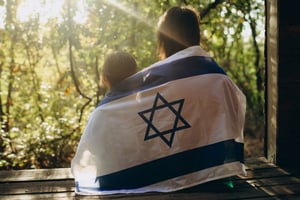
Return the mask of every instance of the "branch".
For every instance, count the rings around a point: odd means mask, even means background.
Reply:
[[[254,63],[256,70],[256,87],[258,92],[261,93],[263,90],[263,82],[262,69],[260,66],[260,61],[261,55],[259,47],[257,40],[257,30],[256,23],[255,19],[252,18],[250,14],[251,8],[251,2],[248,0],[246,2],[247,15],[248,13],[249,17],[249,22],[248,22],[250,26],[252,39],[253,43],[253,47],[255,52],[255,59]],[[258,103],[259,105],[263,105],[263,98],[260,93],[259,95],[258,93]],[[260,114],[263,115],[262,111]],[[245,12],[244,15],[246,14]]]
[[[74,59],[73,55],[73,51],[72,46],[73,48],[72,32],[74,31],[73,26],[71,12],[71,4],[70,0],[67,1],[68,5],[67,11],[68,15],[68,20],[69,32],[68,41],[69,59],[71,71],[71,76],[75,86],[76,90],[83,98],[87,99],[87,101],[82,107],[80,110],[80,116],[78,121],[81,122],[81,121],[85,107],[92,101],[92,99],[82,92],[79,86],[79,82],[76,76],[75,72],[75,68],[73,59]]]
[[[1,127],[4,120],[3,118],[5,114],[3,110],[3,106],[2,95],[0,95],[0,121]],[[0,65],[0,94],[2,94],[2,88],[1,90],[2,86],[2,80],[1,82],[2,78],[2,71],[4,63],[5,62],[1,62]],[[1,146],[1,141],[0,144]]]

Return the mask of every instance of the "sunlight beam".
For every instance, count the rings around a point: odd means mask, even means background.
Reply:
[[[110,0],[105,2],[109,3],[108,4],[124,12],[130,16],[133,17],[139,21],[143,22],[145,24],[150,27],[156,27],[156,24],[151,23],[151,20],[148,19],[142,16],[138,13],[132,8],[127,7],[123,4],[117,0]]]

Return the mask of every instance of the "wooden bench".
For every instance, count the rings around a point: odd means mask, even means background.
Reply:
[[[247,177],[234,177],[230,180],[226,179],[203,184],[192,188],[170,193],[123,194],[104,196],[83,196],[75,195],[74,190],[74,180],[69,168],[48,169],[26,170],[0,171],[0,199],[18,200],[35,199],[97,199],[148,200],[195,200],[203,199],[207,200],[212,199],[248,199],[258,200],[267,199],[300,199],[300,169],[293,169],[285,170],[267,162],[264,158],[246,159],[247,173]]]

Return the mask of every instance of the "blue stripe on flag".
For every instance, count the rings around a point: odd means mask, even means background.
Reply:
[[[133,189],[142,187],[180,176],[199,171],[208,168],[221,165],[227,163],[238,161],[243,163],[244,158],[243,149],[243,143],[239,143],[232,140],[225,141],[202,147],[190,150],[152,161],[107,175],[100,176],[96,178],[96,182],[99,181],[99,191],[125,189]]]
[[[227,75],[224,71],[211,57],[195,56],[189,57],[173,61],[168,63],[162,64],[158,67],[151,67],[132,76],[121,82],[117,87],[113,88],[109,94],[101,101],[99,105],[102,105],[111,101],[127,96],[131,94],[163,84],[172,81],[179,79],[200,75],[214,73]]]

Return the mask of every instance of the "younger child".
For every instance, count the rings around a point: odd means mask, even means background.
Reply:
[[[137,64],[134,58],[131,54],[121,51],[115,51],[107,54],[104,61],[102,72],[102,80],[105,87],[109,90],[117,85],[123,80],[137,72]]]

